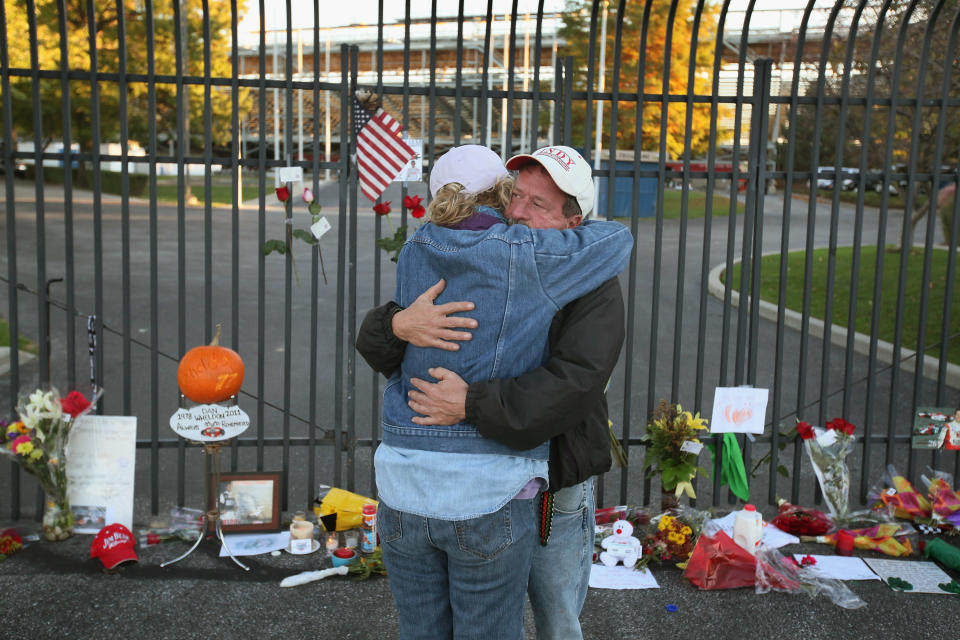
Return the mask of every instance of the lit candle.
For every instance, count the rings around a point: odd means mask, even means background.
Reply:
[[[337,533],[330,533],[326,538],[325,546],[328,553],[329,554],[336,550],[339,546]]]

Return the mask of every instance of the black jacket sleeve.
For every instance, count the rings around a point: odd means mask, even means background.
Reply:
[[[357,350],[372,369],[388,377],[401,365],[407,343],[401,340],[394,335],[392,328],[392,320],[394,315],[403,308],[396,303],[391,301],[369,311],[364,318],[357,334],[356,345]]]
[[[517,449],[530,449],[581,424],[603,399],[604,388],[617,362],[624,338],[624,304],[618,279],[612,278],[590,293],[568,304],[555,317],[550,329],[550,357],[543,366],[514,378],[484,381],[469,385],[466,402],[466,420],[477,425],[481,434]]]

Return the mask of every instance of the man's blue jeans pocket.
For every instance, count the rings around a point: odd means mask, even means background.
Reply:
[[[496,512],[468,520],[455,522],[458,545],[461,551],[475,556],[482,559],[491,559],[511,545],[514,539],[512,525],[512,516],[513,502],[508,504]]]

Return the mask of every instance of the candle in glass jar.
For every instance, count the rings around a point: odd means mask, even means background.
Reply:
[[[291,523],[290,532],[291,530],[291,537],[295,539],[308,539],[313,537],[313,532],[314,526],[312,522],[301,520],[296,520]]]
[[[330,533],[326,538],[325,546],[328,554],[334,552],[339,546],[337,533]]]
[[[352,531],[345,532],[344,537],[345,542],[344,546],[347,548],[354,549],[357,547],[358,541],[358,533],[354,530],[350,530]]]

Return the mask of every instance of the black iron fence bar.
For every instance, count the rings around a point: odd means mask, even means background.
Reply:
[[[128,88],[125,78],[127,67],[126,22],[122,0],[117,0],[116,7],[117,14],[118,66],[120,80],[117,84],[120,132],[121,163],[121,284],[122,334],[122,366],[123,376],[121,405],[123,414],[128,415],[132,412],[130,330],[130,208],[129,203],[130,191],[129,168],[129,130],[127,100]]]
[[[923,375],[923,366],[926,355],[924,343],[930,293],[929,287],[932,257],[932,251],[926,251],[923,258],[919,310],[919,318],[916,338],[918,346],[911,405],[916,408],[920,401],[920,385]],[[925,32],[916,82],[916,95],[924,95],[931,47],[931,42],[935,27],[940,23],[939,18],[944,2],[940,0],[930,14]],[[901,243],[902,276],[900,281],[902,289],[901,298],[906,298],[906,262],[909,258],[912,243],[909,208],[904,209],[904,239]],[[927,218],[925,247],[932,247],[937,213],[936,201],[939,184],[935,182],[931,185],[930,198],[930,206]],[[923,110],[918,105],[913,112],[913,133],[918,132]],[[917,451],[911,447],[908,465],[908,475],[912,475],[916,463]],[[911,138],[911,154],[916,154],[920,137],[915,133]],[[941,158],[935,155],[934,160],[938,164]],[[949,73],[945,68],[943,73]]]
[[[437,93],[436,70],[436,0],[432,0],[433,9],[430,20],[430,42],[429,65],[428,100],[428,122],[435,123]],[[421,121],[421,131],[426,127],[428,134],[428,140],[426,152],[428,155],[428,164],[432,168],[435,158],[435,126],[427,126],[425,122]]]
[[[843,73],[841,77],[841,101],[837,134],[834,145],[835,161],[835,168],[838,172],[842,169],[844,161],[844,143],[848,118],[851,71],[860,15],[865,4],[862,0],[857,8],[851,21],[848,33]],[[824,314],[824,335],[831,335],[833,321],[833,292],[836,275],[836,252],[838,240],[840,212],[839,207],[839,189],[834,189],[831,210],[827,265],[827,291]],[[821,376],[820,395],[824,398],[824,392],[829,389],[831,352],[830,340],[823,340],[821,347]],[[856,290],[851,286],[851,294],[848,306],[847,327],[856,327]],[[849,408],[850,392],[843,393],[841,416],[845,419],[850,418]],[[852,360],[848,356],[845,360],[844,376],[852,376]],[[852,329],[847,336],[851,355],[854,333]],[[851,283],[858,277],[854,270]],[[811,183],[812,189],[815,183]]]
[[[257,441],[256,469],[261,472],[264,468],[265,426],[264,422],[265,410],[263,398],[265,390],[265,358],[264,349],[260,348],[257,353],[256,367],[257,377],[256,435]],[[266,114],[266,36],[264,0],[259,0],[259,12],[260,16],[258,70],[260,84],[258,91],[258,114]],[[266,272],[265,256],[258,251],[257,344],[264,345],[266,338],[266,298],[265,294]],[[262,169],[258,173],[258,247],[262,247],[266,241],[266,172]],[[260,116],[258,138],[258,160],[261,167],[267,167],[267,144],[266,118]]]
[[[540,69],[542,58],[541,46],[542,42],[542,25],[544,0],[539,0],[536,17],[533,74],[533,97],[528,125],[530,133],[529,151],[533,151],[539,147],[539,116],[541,97]],[[461,0],[461,14],[463,4]],[[558,87],[554,85],[554,92]]]
[[[210,77],[211,71],[209,0],[202,0],[203,78],[203,114],[204,130],[203,134],[204,152],[204,289],[205,296],[204,305],[204,342],[207,343],[212,339],[214,327],[213,316],[213,255],[211,155],[212,151],[212,113]]]
[[[464,0],[460,0],[458,8],[456,45],[455,97],[455,102],[453,118],[453,134],[454,146],[459,146],[461,138],[461,120],[463,94],[462,77],[463,55],[463,38]]]
[[[187,71],[184,51],[186,36],[185,32],[187,18],[180,13],[181,3],[177,0],[172,0],[174,20],[175,63],[176,67],[177,133],[177,237],[178,241],[177,258],[177,288],[178,292],[177,315],[178,354],[182,356],[186,351],[186,308],[185,197],[186,180],[184,173],[187,169],[184,162],[189,144],[186,129],[188,125],[189,107],[189,99],[183,82]],[[185,463],[186,447],[182,442],[178,447],[177,456],[177,504],[185,504]],[[92,20],[94,15],[91,9],[90,15]],[[94,140],[100,139],[98,134]]]
[[[289,446],[286,442],[290,437],[290,415],[292,368],[292,326],[293,246],[292,227],[284,220],[284,232],[288,245],[284,267],[284,343],[283,366],[283,409],[282,432],[285,443],[282,448],[281,459],[283,486],[289,487],[290,472],[289,468],[290,452]],[[285,106],[284,157],[288,164],[292,163],[294,154],[293,135],[294,130],[293,121],[293,48],[291,0],[285,0],[286,23],[285,75],[287,82],[284,94]],[[294,194],[290,193],[284,205],[285,219],[292,219],[293,211]],[[280,508],[287,511],[289,491],[284,490]]]
[[[516,63],[514,59],[516,48],[516,31],[518,0],[513,0],[511,14],[509,18],[509,34],[507,44],[504,48],[503,62],[507,73],[507,90],[506,103],[501,105],[501,123],[502,130],[501,137],[502,153],[505,159],[512,157],[513,146],[512,142],[513,134],[513,111],[515,96],[515,71]],[[506,111],[506,117],[503,116]]]
[[[359,195],[357,170],[353,170],[350,175],[348,199],[349,205],[348,246],[340,248],[344,251],[349,251],[349,266],[347,321],[347,349],[346,434],[347,440],[345,444],[346,454],[347,489],[353,492],[356,488],[356,415],[355,411],[356,399],[356,352],[354,348],[356,335],[357,301],[358,199]],[[350,77],[352,89],[349,100],[353,99],[359,70],[357,46],[351,46],[350,51]],[[355,159],[357,150],[357,130],[355,126],[349,143],[350,157]],[[434,107],[431,104],[431,121]],[[349,110],[351,102],[344,107]]]
[[[812,4],[809,4],[804,14],[793,65],[794,69],[791,81],[789,110],[788,115],[788,134],[786,154],[786,171],[784,177],[784,204],[783,221],[791,220],[791,215],[796,145],[797,141],[796,129],[800,74],[802,60],[803,40]],[[789,255],[791,225],[784,223],[781,228],[779,272],[778,305],[776,328],[774,368],[780,372],[785,365],[784,351],[787,272]],[[782,411],[781,406],[783,385],[774,385],[771,395],[771,412],[774,417],[770,450],[771,458],[771,469],[778,470],[780,466],[779,451],[779,429],[782,422],[776,418]],[[795,445],[792,466],[791,501],[796,503],[799,494],[801,447]],[[776,500],[777,473],[772,472],[770,481],[772,500]]]
[[[377,371],[370,370],[371,384],[370,402],[371,418],[370,424],[371,434],[369,449],[370,460],[372,461],[375,451],[376,442],[379,436],[379,403],[381,395],[379,391],[379,375]],[[377,48],[377,94],[382,100],[383,78],[383,14],[383,0],[378,3],[379,13]],[[374,253],[373,306],[379,306],[382,293],[382,255],[375,242],[373,248]],[[375,471],[373,464],[369,464],[369,484],[373,496],[377,498]],[[382,238],[382,221],[380,216],[375,216],[375,239]],[[408,193],[405,180],[401,187],[401,203]],[[401,224],[406,225],[406,208],[400,207],[403,219]],[[459,16],[461,32],[462,32],[462,7]],[[458,59],[462,56],[458,42]],[[403,131],[408,132],[408,128],[404,124]],[[460,73],[459,63],[456,73]],[[458,88],[460,83],[458,78],[457,82]],[[459,113],[459,102],[457,110]]]
[[[39,80],[35,73],[39,66],[37,36],[36,12],[33,0],[26,0],[31,67],[34,72],[31,77],[31,91],[34,157],[42,147],[43,137]],[[45,220],[44,210],[43,167],[39,159],[35,159],[36,170],[35,191],[36,257],[37,279],[38,283],[45,283],[47,279],[46,273]],[[41,384],[49,381],[50,348],[49,339],[39,339],[38,344],[38,355],[39,373]],[[38,297],[38,336],[49,336],[49,318],[45,312],[45,297]]]
[[[340,119],[340,141],[339,154],[340,158],[338,238],[337,311],[334,385],[335,389],[334,400],[335,447],[334,464],[334,486],[342,486],[342,459],[341,450],[343,439],[342,428],[343,422],[344,364],[345,283],[348,179],[352,179],[349,175],[349,163],[351,147],[344,145],[344,141],[348,141],[348,129],[352,103],[349,48],[345,43],[341,48]]]
[[[642,138],[642,127],[645,102],[649,100],[643,93],[642,89],[645,85],[647,59],[646,55],[652,2],[646,3],[641,24],[641,37],[639,45],[638,75],[637,79],[638,95],[642,96],[638,101],[636,108],[635,127],[635,139],[638,147]],[[655,290],[651,310],[651,321],[655,329],[658,310],[658,297],[655,292],[659,289],[661,257],[659,250],[659,243],[655,241],[654,251],[653,281]],[[654,401],[653,386],[656,359],[651,357],[655,355],[651,347],[647,370],[647,403],[643,414],[644,418],[651,415]],[[627,307],[628,318],[634,318],[637,301],[635,273],[637,266],[635,243],[631,264],[634,284],[628,293]],[[630,410],[632,406],[630,399],[632,385],[624,385],[624,419],[625,441],[624,446],[629,454],[628,436],[631,423]],[[658,186],[657,204],[655,205],[656,233],[662,234],[662,186]],[[649,499],[651,488],[651,479],[645,476],[641,493],[645,501]],[[628,357],[626,368],[632,378],[633,357]],[[633,324],[629,324],[627,343],[632,346]],[[635,240],[637,236],[636,219],[631,215],[631,221]],[[626,497],[626,479],[622,478],[621,493]],[[658,185],[662,185],[662,165],[658,170]],[[635,153],[634,168],[639,167],[639,158]],[[638,197],[635,180],[633,196]],[[651,344],[656,341],[654,333],[650,339]],[[572,57],[568,57],[568,64],[572,66]],[[632,348],[626,351],[629,355],[633,353]]]
[[[898,281],[894,330],[893,353],[894,364],[891,375],[891,389],[897,389],[901,370],[898,362],[902,348],[904,304],[906,281],[906,270],[909,251],[901,250],[898,268]],[[913,0],[901,18],[901,27],[898,36],[898,51],[904,51],[908,27],[918,1]],[[897,57],[894,64],[893,83],[891,87],[891,97],[896,98],[899,94],[902,69],[902,57]],[[895,431],[895,413],[899,399],[897,393],[891,393],[889,399],[888,434],[892,435]],[[904,212],[912,211],[915,187],[909,183],[909,177],[904,202]],[[911,139],[911,144],[909,165],[911,169],[916,169],[916,145],[918,138],[915,134]],[[906,245],[906,240],[910,231],[910,216],[905,213],[901,232],[902,245]],[[888,126],[895,126],[896,106],[889,111]],[[912,473],[915,457],[911,449],[908,461],[908,475]],[[888,207],[889,194],[884,191],[881,203],[881,212]],[[887,148],[888,158],[892,150],[892,144]],[[881,253],[880,247],[885,245],[878,244],[877,254]],[[888,141],[893,141],[888,134]],[[893,447],[888,447],[889,452]]]
[[[950,227],[952,232],[948,242],[948,257],[944,301],[953,300],[957,248],[960,223],[960,198],[955,198]],[[940,349],[941,362],[937,379],[937,405],[944,403],[948,338],[944,337],[950,334],[952,315],[950,306],[945,303],[940,336],[944,336]],[[952,20],[949,41],[945,60],[955,59],[960,31],[960,11],[957,11]],[[943,143],[943,131],[948,118],[945,108],[942,112],[938,124],[936,158],[935,168],[939,166]],[[951,73],[953,69],[945,69],[941,92],[942,96],[950,90]],[[960,476],[960,455],[955,460],[954,477]],[[933,460],[935,468],[942,464],[941,457],[938,451]],[[927,215],[933,215],[932,209]]]
[[[892,0],[886,0],[878,15],[877,24],[874,31],[867,78],[867,105],[864,118],[863,135],[868,135],[873,112],[872,103],[876,81],[876,62],[878,58],[881,39],[880,34],[884,24],[887,11]],[[866,487],[872,465],[872,457],[869,442],[873,429],[872,418],[874,409],[872,402],[867,402],[864,415],[864,437],[867,441],[864,446],[864,451],[860,482],[861,484],[860,497],[861,501],[866,500]],[[877,341],[876,332],[871,330],[868,358],[868,375],[865,394],[867,398],[873,397],[877,378],[872,374],[877,360]],[[875,329],[878,325],[879,311],[876,304],[872,314],[871,327]],[[881,280],[876,277],[873,284],[874,300],[878,299]],[[864,146],[861,150],[860,168],[865,167],[868,148]],[[876,260],[882,260],[879,249],[884,246],[878,238]],[[858,196],[858,216],[862,209],[861,196]],[[885,215],[885,211],[881,211],[881,221]],[[882,262],[875,262],[876,266],[880,266]],[[884,227],[883,220],[879,226]]]
[[[149,228],[148,234],[149,250],[150,309],[150,435],[151,439],[150,456],[150,497],[151,513],[159,513],[159,445],[156,444],[159,439],[159,362],[159,267],[157,185],[157,163],[152,161],[149,165],[149,191],[150,195],[148,208]],[[148,154],[155,155],[157,151],[157,115],[156,84],[152,79],[155,73],[155,48],[153,2],[148,2],[145,7],[146,11],[146,49],[148,77],[147,89],[148,115]],[[68,305],[73,311],[73,303]],[[71,171],[65,171],[66,177]],[[66,147],[70,140],[65,140]]]
[[[586,65],[586,82],[584,96],[585,103],[583,155],[588,165],[593,166],[597,165],[592,158],[592,143],[591,139],[595,96],[594,85],[594,70],[597,64],[596,59],[596,51],[600,0],[594,0],[591,12],[589,31],[590,35]],[[573,145],[573,141],[565,139],[561,143]],[[574,67],[569,67],[567,72],[574,74]],[[576,96],[571,93],[568,99],[572,101]],[[603,74],[604,70],[600,68],[600,73]]]
[[[64,0],[58,0],[58,32],[60,36],[60,52],[61,64],[60,83],[62,99],[62,131],[64,159],[64,167],[72,167],[72,155],[71,102],[67,72],[69,68],[68,59],[68,46],[66,32],[66,12]],[[65,284],[68,308],[73,308],[74,300],[74,256],[73,233],[72,173],[69,169],[64,171],[64,214],[65,242],[64,246]],[[66,318],[67,380],[68,388],[76,389],[75,324],[72,314],[68,313]]]
[[[311,330],[309,350],[308,435],[307,483],[304,504],[312,504],[312,500],[316,497],[315,491],[317,484],[316,453],[317,396],[318,380],[318,332]],[[319,79],[320,59],[319,19],[319,0],[313,0],[313,7],[315,22],[313,32],[314,39],[313,56],[313,120],[315,127],[321,122],[319,109],[320,99]],[[310,327],[319,327],[319,280],[317,276],[318,268],[323,268],[320,262],[320,245],[317,244],[311,254]],[[312,186],[315,199],[319,195],[320,157],[320,136],[313,134],[312,139]]]
[[[231,142],[233,150],[230,161],[231,173],[231,317],[230,333],[231,347],[234,351],[239,351],[239,332],[240,278],[239,271],[240,257],[239,220],[240,192],[239,183],[241,178],[239,159],[242,153],[242,144],[240,127],[239,86],[236,81],[239,75],[238,11],[237,0],[231,0],[231,68],[232,72],[231,95]],[[233,442],[230,446],[230,470],[236,472],[239,464],[239,448]]]
[[[12,141],[13,124],[6,10],[6,3],[0,3],[0,87],[2,87],[3,129],[3,156],[6,200],[7,262],[7,277],[8,321],[10,336],[10,390],[20,389],[19,366],[19,317],[18,313],[19,299],[16,285],[18,281],[16,243],[16,219],[13,148]],[[10,477],[11,519],[15,520],[20,518],[20,472],[19,465],[10,464]],[[9,395],[9,406],[5,408],[13,414],[16,404],[16,395],[12,391]]]
[[[865,191],[865,177],[859,179],[857,192],[858,204],[855,213],[853,251],[852,259],[850,293],[847,311],[847,327],[855,327],[856,309],[856,301],[860,290],[859,272],[861,257],[863,206]],[[849,390],[853,374],[853,367],[849,365],[853,360],[854,355],[855,333],[852,331],[848,333],[845,354],[844,387]],[[853,49],[852,42],[855,36],[862,12],[866,5],[866,1],[862,0],[858,6],[849,30],[851,43],[848,47],[846,67],[852,64]],[[841,413],[844,417],[849,417],[851,410],[850,404],[852,399],[850,392],[843,395],[843,402]],[[866,170],[866,155],[862,149],[859,160],[859,167]],[[870,113],[864,113],[865,120],[870,118]],[[849,97],[849,91],[845,91],[842,97]],[[888,183],[884,180],[881,184],[886,188]],[[849,76],[845,73],[844,79],[845,83]],[[865,450],[864,458],[868,457]],[[861,487],[861,492],[866,488]]]
[[[479,92],[479,111],[478,126],[481,145],[488,145],[487,126],[492,115],[489,111],[488,101],[490,90],[489,83],[490,79],[489,68],[491,56],[491,48],[493,9],[493,0],[488,0],[485,21],[485,29],[483,55],[482,80]],[[408,16],[409,14],[409,2],[408,4]]]

